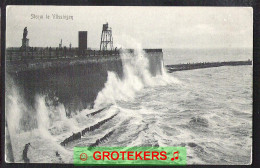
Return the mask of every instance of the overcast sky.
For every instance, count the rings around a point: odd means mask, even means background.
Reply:
[[[6,41],[6,47],[20,47],[22,39],[24,26],[28,28],[28,37],[30,40],[30,46],[39,47],[47,47],[45,46],[58,47],[61,37],[65,46],[68,46],[71,41],[73,47],[78,47],[78,31],[88,31],[88,47],[95,48],[99,48],[100,40],[101,36],[102,24],[108,22],[113,31],[114,45],[130,46],[128,40],[131,38],[142,44],[143,48],[223,48],[227,47],[238,48],[245,47],[249,48],[253,46],[253,12],[252,8],[246,7],[90,7],[84,7],[74,6],[70,7],[60,6],[7,6]],[[52,14],[66,15],[73,16],[73,20],[62,20],[52,19]],[[36,19],[31,19],[31,14],[39,15],[43,15],[44,18],[40,20]],[[50,19],[46,19],[46,14],[50,15]]]

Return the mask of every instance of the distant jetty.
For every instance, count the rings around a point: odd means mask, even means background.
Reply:
[[[209,68],[213,67],[228,66],[235,66],[248,65],[252,65],[252,60],[248,60],[246,61],[239,61],[221,62],[209,62],[195,63],[189,64],[191,63],[184,64],[166,65],[167,71],[170,73],[177,71],[191,70],[196,69]]]

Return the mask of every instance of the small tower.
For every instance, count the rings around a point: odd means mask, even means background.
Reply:
[[[88,32],[86,31],[79,31],[78,34],[78,48],[80,52],[82,52],[87,49],[87,40]]]
[[[112,32],[112,28],[108,27],[108,23],[104,24],[103,23],[103,27],[101,37],[100,50],[113,50],[113,41]]]
[[[61,41],[59,44],[59,48],[62,48],[62,38]]]

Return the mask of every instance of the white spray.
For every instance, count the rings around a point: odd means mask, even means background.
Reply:
[[[112,72],[108,72],[108,77],[107,81],[103,90],[99,92],[97,97],[95,101],[95,108],[97,108],[111,103],[116,104],[116,100],[122,100],[126,101],[135,97],[136,93],[145,87],[150,86],[157,86],[166,85],[170,83],[176,83],[179,81],[174,78],[168,75],[165,70],[162,62],[161,69],[162,67],[162,75],[157,76],[153,77],[149,70],[149,61],[146,57],[145,53],[142,49],[141,44],[136,42],[133,38],[126,37],[131,43],[131,47],[134,47],[134,54],[126,53],[121,53],[121,57],[123,64],[123,71],[124,75],[123,80],[119,78],[116,73]],[[135,44],[135,46],[132,45]]]
[[[36,98],[36,103],[37,115],[37,119],[38,129],[41,136],[46,138],[51,139],[53,138],[50,134],[48,130],[50,126],[49,111],[45,103],[45,98],[46,97],[37,95]]]
[[[5,109],[6,113],[6,118],[8,126],[9,132],[11,138],[12,140],[15,136],[17,134],[21,131],[20,124],[20,120],[22,116],[23,111],[25,108],[24,104],[20,101],[22,100],[19,95],[17,89],[14,85],[9,85],[6,94],[6,105]]]

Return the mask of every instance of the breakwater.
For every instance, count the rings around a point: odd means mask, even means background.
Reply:
[[[26,100],[26,105],[34,108],[35,104],[35,95],[45,95],[46,99],[50,99],[53,104],[62,103],[65,107],[67,116],[70,116],[72,111],[79,111],[88,108],[92,108],[97,95],[104,87],[106,81],[108,76],[108,71],[115,72],[120,79],[124,79],[123,66],[123,61],[128,61],[126,60],[122,60],[121,54],[126,53],[134,56],[135,52],[131,49],[118,51],[95,51],[91,50],[82,52],[78,52],[78,50],[61,50],[43,49],[36,48],[28,51],[24,51],[11,49],[8,49],[6,53],[6,86],[13,82],[17,87],[24,100]],[[149,71],[154,76],[162,73],[161,68],[163,57],[162,49],[145,49],[144,52],[149,61]],[[128,59],[132,58],[124,58]]]
[[[116,114],[114,114],[114,115],[101,121],[96,124],[92,126],[88,127],[81,131],[76,133],[72,133],[74,134],[72,135],[64,140],[64,141],[61,142],[60,145],[65,146],[69,144],[70,142],[81,139],[81,137],[85,135],[85,134],[89,132],[94,131],[97,129],[99,129],[102,125],[106,123],[110,120],[111,120],[116,116],[118,115]],[[99,141],[99,139],[96,141],[97,145],[99,144],[102,138]],[[106,135],[105,136],[106,138]]]
[[[199,63],[195,63],[189,64],[191,63],[185,64],[168,65],[164,66],[166,67],[168,72],[171,73],[176,71],[191,70],[196,69],[209,68],[213,67],[228,66],[233,66],[248,65],[252,65],[252,61],[250,60],[246,60],[248,61],[238,61],[222,62],[207,62]]]

